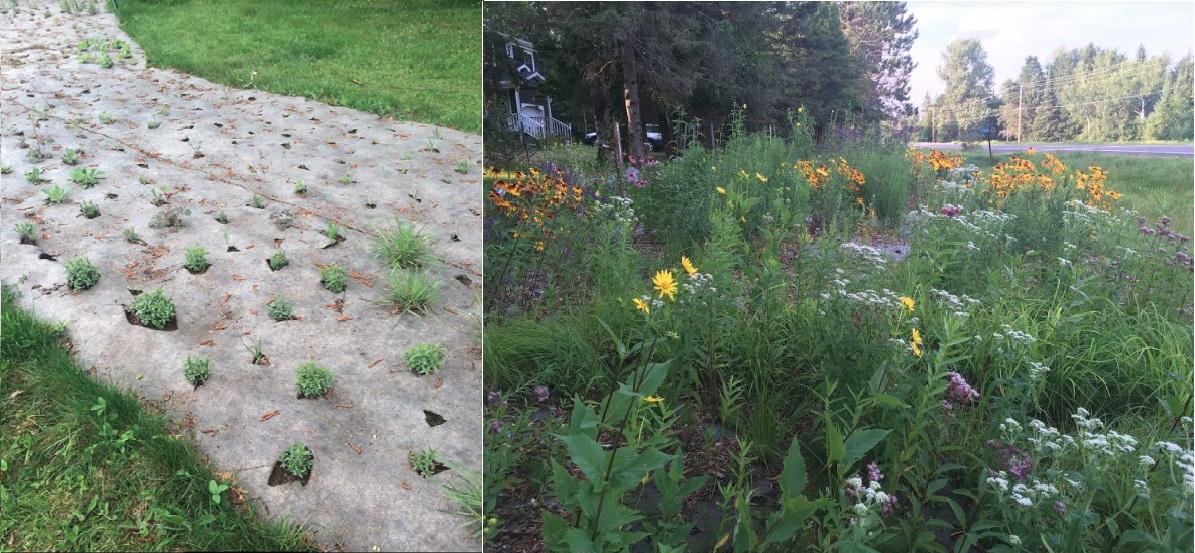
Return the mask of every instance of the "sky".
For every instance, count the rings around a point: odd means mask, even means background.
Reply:
[[[1004,80],[1017,78],[1027,56],[1037,56],[1044,67],[1058,48],[1079,49],[1090,43],[1105,49],[1114,48],[1130,57],[1134,56],[1139,45],[1144,45],[1150,57],[1167,51],[1173,61],[1195,50],[1195,1],[1142,1],[1138,0],[1100,1],[955,1],[909,1],[907,12],[916,17],[919,36],[909,52],[917,65],[911,77],[911,100],[915,106],[920,106],[927,91],[934,98],[944,90],[944,84],[936,72],[949,43],[958,39],[978,38],[994,71],[994,92],[998,94]]]

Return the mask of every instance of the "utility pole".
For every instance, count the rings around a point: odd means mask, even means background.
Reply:
[[[934,106],[929,106],[930,114],[931,136],[931,142],[936,142],[936,126],[934,122]]]

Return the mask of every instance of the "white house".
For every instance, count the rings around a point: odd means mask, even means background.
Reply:
[[[505,47],[506,55],[516,74],[512,76],[506,68],[487,68],[502,72],[498,80],[498,85],[506,91],[506,124],[508,129],[520,131],[539,139],[555,136],[571,139],[572,135],[571,125],[555,119],[552,114],[552,99],[541,92],[538,86],[544,82],[544,68],[531,43],[499,33],[506,40]]]

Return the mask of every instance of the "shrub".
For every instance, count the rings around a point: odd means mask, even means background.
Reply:
[[[432,259],[430,249],[429,238],[411,224],[396,220],[396,229],[390,230],[373,229],[377,236],[374,243],[375,258],[383,259],[391,268],[398,269],[412,268],[421,266]]]
[[[301,442],[297,442],[282,452],[278,460],[279,463],[286,472],[298,478],[303,478],[307,476],[312,467],[313,455],[312,451]]]
[[[404,359],[410,369],[420,375],[425,375],[434,373],[442,367],[446,361],[447,351],[442,345],[426,343],[421,343],[415,345],[404,353]]]
[[[82,257],[68,260],[65,265],[68,279],[68,286],[73,290],[86,290],[98,283],[100,276],[99,272],[86,257]]]
[[[321,269],[321,283],[329,290],[338,293],[343,292],[347,286],[347,273],[343,268],[337,265],[331,265]]]
[[[392,273],[388,278],[389,287],[385,294],[384,301],[390,304],[400,313],[414,313],[426,311],[429,306],[437,299],[442,287],[441,283],[433,279],[428,271],[418,272],[402,270]]]
[[[210,377],[210,358],[204,356],[192,357],[188,355],[184,362],[184,375],[190,383],[196,386],[201,385]]]
[[[334,378],[333,372],[313,362],[307,362],[300,366],[297,370],[296,384],[300,397],[317,397],[325,395],[328,391]]]
[[[175,307],[171,298],[164,293],[163,289],[159,287],[151,292],[138,296],[127,309],[137,315],[143,325],[159,329],[164,329],[167,323],[175,317]]]

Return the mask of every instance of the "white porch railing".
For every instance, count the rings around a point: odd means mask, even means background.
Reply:
[[[572,136],[571,125],[553,118],[539,117],[533,117],[522,114],[512,114],[508,117],[507,126],[512,130],[520,131],[539,139],[543,139],[550,135],[568,138]]]

